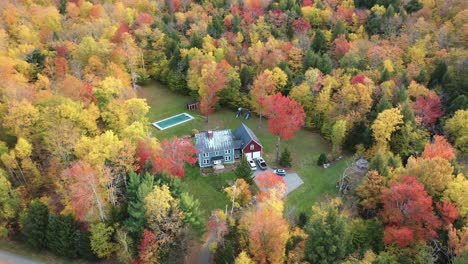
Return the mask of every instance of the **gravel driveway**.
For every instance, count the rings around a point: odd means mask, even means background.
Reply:
[[[293,191],[303,184],[304,183],[303,181],[297,173],[287,173],[286,176],[283,177],[285,181],[286,187],[286,195]],[[256,176],[264,171],[258,168],[257,169],[257,170],[253,172],[254,180],[256,177]],[[272,168],[268,166],[267,169],[268,170],[272,172],[273,172],[273,169]]]
[[[0,250],[0,263],[3,264],[43,264],[42,262],[38,262],[27,258],[22,256],[17,255],[6,251]]]

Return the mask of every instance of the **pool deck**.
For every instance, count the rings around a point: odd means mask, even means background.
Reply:
[[[184,112],[185,113],[182,113],[166,118],[162,120],[157,121],[152,123],[152,125],[160,130],[163,130],[176,126],[185,122],[187,122],[194,119],[194,117],[189,114]],[[160,127],[157,123],[165,121],[180,115],[185,115],[189,117],[189,119],[184,120],[171,125],[163,128],[164,127]]]

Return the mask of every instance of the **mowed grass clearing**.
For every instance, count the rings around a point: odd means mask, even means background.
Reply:
[[[264,119],[260,128],[258,116],[253,116],[248,120],[241,118],[235,118],[236,112],[228,109],[222,109],[209,116],[209,123],[196,111],[190,111],[185,108],[186,103],[191,101],[191,97],[175,94],[161,84],[152,83],[139,90],[139,96],[145,98],[151,107],[148,117],[151,123],[175,115],[185,112],[195,117],[195,119],[161,131],[153,127],[153,135],[160,140],[177,136],[190,135],[193,128],[200,131],[230,128],[234,130],[243,122],[253,130],[263,145],[264,157],[271,167],[275,167],[275,161],[277,137],[269,132],[267,128],[267,120]],[[336,195],[336,184],[350,159],[345,158],[335,163],[330,167],[325,169],[316,165],[317,160],[320,153],[329,153],[331,149],[330,144],[317,133],[303,129],[296,132],[296,136],[289,140],[282,141],[281,148],[288,148],[292,154],[293,165],[290,171],[296,171],[305,183],[287,196],[286,207],[294,208],[299,212],[309,214],[312,204],[325,194]],[[201,176],[198,166],[187,166],[186,175],[182,180],[188,191],[200,202],[204,217],[208,217],[211,211],[216,208],[223,209],[229,202],[222,189],[235,179],[234,173],[227,173],[214,176]]]

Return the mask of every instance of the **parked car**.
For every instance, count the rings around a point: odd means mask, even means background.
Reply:
[[[265,161],[264,161],[262,157],[260,157],[256,159],[257,164],[260,169],[265,170],[267,169],[267,165]]]
[[[258,168],[257,167],[254,161],[250,159],[248,159],[249,164],[252,171],[254,171]]]
[[[286,171],[283,169],[275,169],[274,172],[276,174],[283,177],[286,176]]]

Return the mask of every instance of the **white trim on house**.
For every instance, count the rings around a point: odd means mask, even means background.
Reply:
[[[215,151],[214,154],[216,156],[220,155],[219,154],[219,151]]]
[[[205,165],[209,164],[209,159],[203,159],[203,165]]]
[[[209,153],[203,153],[203,157],[209,157]]]
[[[231,149],[227,149],[229,150],[225,150],[225,154],[231,154]]]
[[[231,161],[231,156],[225,156],[224,159],[226,161]]]

